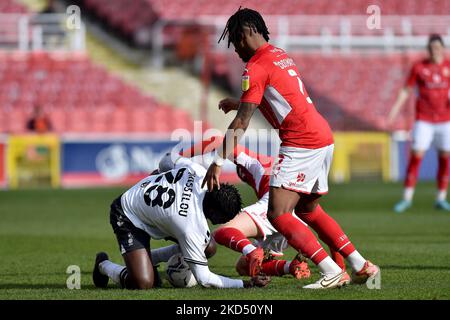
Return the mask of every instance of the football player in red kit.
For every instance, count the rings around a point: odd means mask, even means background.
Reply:
[[[228,44],[232,43],[241,59],[247,63],[242,78],[242,95],[239,102],[228,98],[218,105],[225,112],[237,110],[236,116],[230,125],[222,145],[217,148],[217,153],[203,181],[210,191],[219,186],[219,177],[224,160],[229,156],[247,128],[254,111],[258,108],[272,126],[280,132],[281,147],[271,173],[267,216],[270,222],[287,240],[291,246],[318,266],[322,276],[318,281],[304,287],[308,289],[326,289],[342,286],[345,272],[329,257],[312,232],[301,220],[305,222],[318,233],[325,243],[344,256],[353,270],[351,279],[355,283],[363,283],[378,276],[380,272],[380,268],[362,257],[334,219],[329,216],[318,204],[322,195],[328,192],[328,175],[331,164],[334,146],[332,132],[327,122],[316,110],[307,92],[295,63],[284,50],[268,44],[269,34],[265,22],[259,13],[250,9],[239,9],[228,21],[221,39],[228,35]],[[250,260],[261,261],[260,253],[255,250]],[[291,215],[295,208],[295,215],[302,216],[300,220]]]
[[[446,201],[449,175],[450,135],[450,103],[449,99],[450,79],[450,61],[444,58],[444,44],[442,38],[438,35],[433,35],[429,37],[428,46],[429,58],[425,59],[414,64],[407,80],[406,85],[401,91],[389,115],[388,121],[389,125],[393,122],[415,86],[419,89],[416,104],[416,120],[414,126],[412,148],[405,178],[403,199],[395,205],[394,210],[398,213],[402,213],[412,205],[413,196],[421,162],[425,153],[433,142],[438,151],[437,193],[435,207],[442,210],[450,211],[450,204]]]

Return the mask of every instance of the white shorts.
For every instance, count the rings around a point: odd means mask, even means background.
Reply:
[[[333,156],[334,144],[318,149],[310,149],[290,147],[280,147],[278,159],[273,168],[270,183],[270,187],[282,187],[286,189],[298,192],[310,194],[311,193],[324,194],[328,192],[328,176],[331,166]]]
[[[268,202],[269,198],[269,193],[267,192],[263,197],[254,204],[246,207],[243,210],[255,223],[263,235],[263,238],[257,239],[255,245],[260,246],[263,248],[271,250],[273,255],[278,256],[283,255],[283,251],[288,247],[288,243],[282,234],[277,231],[269,221],[267,217]],[[293,216],[306,225],[303,221],[293,214]]]
[[[443,151],[450,152],[450,121],[446,122],[438,123],[433,123],[419,120],[415,122],[413,130],[413,138],[412,149],[415,151],[425,151],[429,149],[432,143],[438,150]]]

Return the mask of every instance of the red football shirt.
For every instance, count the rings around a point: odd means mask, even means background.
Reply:
[[[271,125],[278,130],[283,146],[313,149],[324,147],[333,143],[332,132],[326,120],[318,113],[311,100],[301,79],[300,74],[294,62],[285,51],[268,44],[259,48],[247,64],[242,77],[242,88],[243,92],[240,101],[259,105],[259,109]]]
[[[411,87],[417,84],[418,90],[418,97],[416,103],[416,120],[421,120],[436,123],[450,121],[450,104],[449,99],[450,77],[450,61],[445,60],[440,64],[432,63],[429,59],[425,59],[416,63],[413,67],[407,80],[407,86]]]

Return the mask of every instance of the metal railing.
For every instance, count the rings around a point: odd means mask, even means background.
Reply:
[[[83,52],[85,49],[85,27],[84,23],[80,21],[79,25],[75,26],[71,25],[68,21],[68,16],[65,14],[0,14],[0,50],[41,51],[74,51]]]

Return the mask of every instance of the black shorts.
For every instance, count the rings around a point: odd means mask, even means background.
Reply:
[[[110,217],[110,222],[117,239],[119,245],[119,249],[122,254],[134,251],[140,249],[150,249],[150,236],[144,231],[134,226],[132,222],[128,218],[123,211],[121,204],[121,196],[112,202],[111,206]]]

